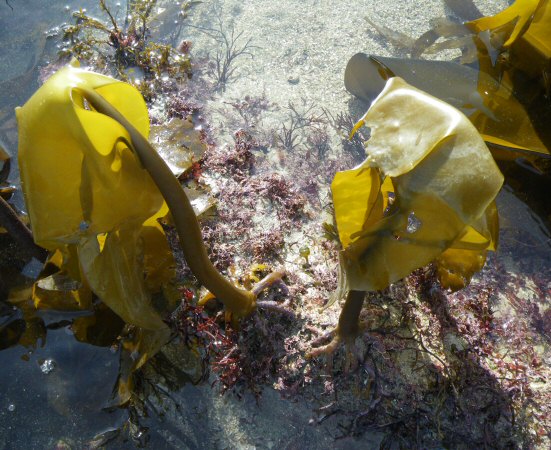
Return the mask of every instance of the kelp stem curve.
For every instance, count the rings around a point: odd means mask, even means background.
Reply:
[[[195,214],[189,200],[181,186],[167,165],[147,140],[122,114],[100,95],[92,89],[80,88],[78,90],[95,110],[119,122],[127,131],[131,138],[131,146],[163,196],[171,212],[179,238],[180,244],[187,262],[190,268],[199,281],[237,317],[246,317],[256,309],[256,295],[252,292],[237,288],[219,273],[210,260],[203,242],[201,230]]]

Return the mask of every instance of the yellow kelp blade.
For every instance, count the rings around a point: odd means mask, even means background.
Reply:
[[[344,237],[341,260],[348,289],[369,291],[382,289],[435,259],[463,235],[466,228],[480,219],[495,197],[503,182],[503,178],[492,157],[477,131],[464,115],[449,105],[409,85],[397,77],[390,79],[363,119],[371,130],[371,137],[366,146],[368,156],[360,168],[338,174],[332,189],[339,235]],[[380,206],[377,213],[373,213],[376,195],[385,196],[378,177],[371,173],[360,178],[366,183],[363,187],[358,181],[361,168],[379,171],[392,181],[392,188],[387,186],[388,193],[394,190],[395,199],[390,208]],[[355,195],[360,196],[360,201],[346,201]]]
[[[485,263],[486,259],[487,250],[470,250],[449,248],[440,255],[436,260],[436,266],[438,279],[442,287],[450,290],[454,292],[466,287],[474,274],[482,269]]]
[[[331,187],[333,194],[333,200],[339,238],[341,245],[345,248],[349,246],[352,241],[352,235],[362,229],[364,224],[369,216],[377,200],[381,196],[380,189],[380,177],[379,173],[376,169],[368,168],[360,168],[347,171],[337,172],[332,182]]]
[[[134,221],[141,223],[160,209],[163,203],[162,199],[149,176],[142,168],[126,144],[130,140],[125,129],[114,121],[86,108],[78,91],[79,86],[90,86],[113,100],[114,104],[144,135],[148,135],[148,118],[146,105],[138,92],[130,86],[105,76],[68,66],[56,73],[35,93],[23,107],[17,109],[19,132],[19,160],[24,193],[36,243],[48,249],[58,248],[60,242],[73,243],[83,234],[96,234],[109,231],[123,223]],[[114,98],[114,92],[120,93]]]
[[[545,73],[549,72],[551,57],[551,1],[545,0],[539,4],[533,19],[525,33],[510,47],[511,59],[511,64],[531,76],[538,77]],[[547,85],[546,89],[549,90],[549,80],[546,80]]]
[[[94,293],[126,322],[146,329],[155,330],[167,328],[152,305],[149,297],[173,276],[174,264],[164,233],[156,220],[168,212],[162,196],[129,145],[130,139],[127,131],[116,121],[93,110],[80,94],[80,90],[93,89],[107,100],[120,112],[147,138],[149,130],[149,121],[145,102],[137,90],[129,85],[106,76],[86,71],[74,66],[67,66],[52,76],[17,113],[19,128],[19,160],[23,190],[36,243],[52,251],[59,250],[70,258],[66,265],[73,267],[71,277],[78,282],[80,271]]]
[[[410,84],[426,92],[451,104],[462,111],[477,128],[487,143],[499,146],[502,151],[493,153],[498,159],[519,157],[519,153],[538,153],[544,156],[550,155],[551,141],[551,133],[543,119],[539,120],[530,115],[527,107],[523,106],[515,96],[513,86],[503,79],[499,82],[485,71],[491,72],[493,68],[482,65],[480,70],[449,61],[433,61],[380,57],[358,53],[349,60],[345,73],[345,86],[354,95],[370,103],[376,98],[384,86],[386,79],[385,68]],[[362,126],[361,121],[357,123],[358,128]]]
[[[495,159],[512,159],[522,156],[533,158],[541,156],[547,157],[551,155],[551,133],[545,123],[541,123],[544,118],[535,117],[528,107],[520,103],[515,97],[513,84],[509,80],[507,74],[503,74],[500,83],[489,82],[491,76],[484,72],[485,68],[482,60],[478,83],[478,90],[488,110],[492,112],[492,116],[480,111],[475,111],[468,115],[469,119],[477,129],[492,151]]]
[[[514,3],[503,11],[493,16],[480,18],[465,24],[474,31],[479,32],[489,30],[495,30],[508,24],[516,20],[514,27],[506,42],[504,43],[504,47],[508,47],[512,44],[525,32],[533,18],[536,11],[546,0],[516,0]]]
[[[465,287],[469,284],[472,277],[475,273],[481,270],[485,263],[488,250],[496,250],[498,238],[499,226],[497,208],[494,201],[488,207],[484,215],[474,224],[466,228],[458,239],[435,260],[438,278],[440,283],[444,288],[456,291]]]

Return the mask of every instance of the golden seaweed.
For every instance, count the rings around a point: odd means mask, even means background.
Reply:
[[[511,46],[529,27],[538,8],[542,7],[548,1],[544,0],[516,0],[512,5],[494,16],[482,17],[465,24],[478,33],[485,31],[490,31],[495,32],[502,29],[509,24],[512,28],[503,44],[504,49]]]
[[[424,53],[433,53],[442,49],[457,48],[462,50],[461,63],[443,61],[401,60],[394,58],[371,57],[363,60],[356,55],[350,60],[345,81],[349,90],[360,97],[378,89],[382,84],[374,72],[387,79],[389,68],[393,75],[402,77],[411,84],[461,109],[475,125],[498,159],[514,159],[520,156],[525,157],[537,165],[537,158],[551,156],[551,132],[548,125],[551,115],[549,100],[551,89],[551,6],[549,0],[518,0],[503,11],[493,16],[482,17],[472,2],[448,1],[447,5],[468,21],[462,24],[452,22],[448,19],[440,19],[412,45],[412,56],[419,57]]]
[[[468,66],[448,61],[434,61],[380,57],[358,53],[349,60],[345,73],[345,85],[348,91],[366,101],[371,101],[378,95],[387,79],[392,76],[398,76],[405,79],[409,84],[427,92],[459,109],[466,115],[489,145],[495,157],[499,159],[515,158],[522,154],[526,156],[549,156],[551,152],[551,131],[543,122],[543,118],[534,117],[529,108],[520,102],[516,97],[513,85],[505,78],[499,81],[484,71],[474,69]]]
[[[174,274],[174,261],[163,230],[158,222],[170,210],[183,252],[190,268],[200,282],[222,302],[235,321],[255,311],[257,295],[270,283],[260,283],[250,291],[238,288],[216,270],[209,258],[192,204],[171,170],[148,141],[149,122],[145,103],[137,90],[129,85],[104,76],[69,66],[56,73],[17,113],[20,127],[20,160],[23,189],[37,243],[52,251],[59,251],[63,257],[57,267],[78,282],[87,282],[93,292],[128,323],[153,332],[167,329],[157,311],[151,306],[150,294],[165,288]],[[268,278],[273,282],[284,274],[278,269]],[[68,289],[68,298],[74,297],[75,289]]]
[[[126,84],[105,76],[83,70],[74,65],[63,68],[50,78],[23,107],[17,109],[19,128],[19,159],[23,190],[36,244],[62,256],[58,262],[59,273],[39,281],[34,288],[36,305],[46,304],[46,291],[58,299],[49,299],[55,303],[63,297],[75,299],[78,305],[82,298],[89,299],[79,306],[86,308],[90,305],[89,296],[79,291],[88,287],[126,322],[151,330],[167,328],[150,302],[151,293],[159,290],[174,276],[174,262],[163,231],[156,219],[167,214],[168,210],[159,191],[129,146],[130,137],[124,128],[107,117],[92,110],[79,92],[82,86],[90,87],[114,104],[145,136],[149,132],[149,121],[146,105],[138,91]],[[60,286],[62,280],[69,285],[68,278],[73,280],[74,286],[65,289]]]
[[[503,182],[503,177],[478,132],[461,113],[449,105],[409,85],[395,76],[388,81],[383,91],[356,127],[366,124],[371,128],[371,138],[366,144],[367,159],[358,168],[337,173],[332,184],[333,199],[339,236],[342,245],[341,260],[348,290],[369,291],[380,290],[408,275],[414,270],[438,259],[441,274],[456,272],[463,283],[442,274],[441,281],[444,286],[456,289],[467,284],[473,273],[483,265],[486,250],[494,248],[497,237],[497,216],[493,202]]]
[[[362,328],[359,318],[366,291],[379,291],[407,276],[413,271],[432,262],[436,265],[438,278],[444,288],[457,290],[467,285],[473,275],[484,266],[487,251],[496,249],[498,234],[498,219],[495,198],[503,183],[503,177],[478,131],[461,112],[448,104],[408,84],[400,77],[391,77],[380,94],[352,131],[351,136],[363,125],[370,127],[371,135],[366,144],[367,159],[355,169],[337,172],[331,185],[338,235],[342,248],[339,255],[340,267],[338,287],[332,301],[345,299],[333,340],[328,345],[309,351],[308,357],[333,353],[341,342],[351,344]]]

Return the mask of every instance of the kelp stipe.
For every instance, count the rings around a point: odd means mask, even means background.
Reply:
[[[482,247],[487,247],[492,241],[488,230],[493,229],[484,219],[485,213],[502,185],[503,178],[492,157],[477,131],[460,111],[413,87],[396,77],[389,80],[383,91],[360,122],[370,124],[371,138],[366,142],[367,160],[354,170],[336,173],[332,186],[336,220],[345,260],[351,290],[380,290],[434,259],[446,249],[461,241],[459,248],[481,248],[475,238],[467,238],[469,227],[473,227],[484,237]],[[363,196],[361,202],[356,198],[353,204],[347,196]]]
[[[363,300],[360,292],[381,290],[410,274],[414,270],[435,260],[441,284],[445,287],[458,289],[468,284],[472,275],[483,266],[487,251],[494,249],[497,242],[498,220],[494,200],[503,182],[503,177],[478,132],[463,114],[451,106],[409,85],[402,79],[395,77],[390,80],[356,127],[366,124],[371,128],[371,137],[366,144],[367,160],[354,169],[337,173],[331,186],[337,226],[342,249],[340,253],[341,268],[339,288],[336,298],[346,298],[337,331],[337,340],[350,340],[349,331],[359,330],[358,316]]]
[[[125,117],[100,95],[90,89],[82,89],[82,94],[97,111],[121,124],[129,134],[132,147],[138,156],[141,162],[153,179],[167,203],[171,212],[180,240],[180,244],[191,270],[201,283],[224,304],[228,311],[238,317],[244,317],[253,312],[256,307],[256,295],[251,291],[247,291],[238,288],[225,279],[214,267],[208,257],[207,252],[202,240],[201,231],[192,207],[182,187],[172,173],[170,169],[145,138]]]
[[[125,327],[120,336],[123,349],[115,405],[127,403],[132,393],[132,372],[140,367],[168,341],[171,332],[161,316],[173,310],[180,299],[174,285],[175,267],[174,258],[159,220],[171,211],[185,256],[194,274],[225,306],[234,321],[253,312],[257,305],[256,299],[261,290],[283,276],[282,270],[274,272],[250,291],[239,289],[224,278],[210,263],[195,214],[181,186],[166,164],[148,142],[149,120],[146,105],[141,95],[134,87],[106,76],[80,69],[76,62],[52,76],[17,113],[19,128],[19,159],[23,190],[36,243],[50,251],[50,256],[39,279],[33,287],[33,299],[37,308],[74,309],[93,309],[93,293],[130,326]],[[79,336],[86,336],[89,323],[75,324]],[[113,320],[104,326],[120,325],[121,321]],[[155,307],[150,300],[156,294]]]
[[[173,272],[173,259],[158,219],[166,214],[170,208],[188,264],[201,283],[215,295],[236,318],[247,316],[255,309],[258,290],[246,291],[235,287],[216,270],[208,258],[196,217],[183,189],[166,164],[147,141],[149,123],[146,106],[139,92],[129,85],[104,76],[69,66],[59,71],[18,112],[20,127],[20,161],[24,192],[37,242],[50,250],[63,253],[61,267],[79,281],[88,282],[92,290],[127,322],[148,329],[166,328],[157,313],[150,307],[149,291],[160,287],[170,279]]]

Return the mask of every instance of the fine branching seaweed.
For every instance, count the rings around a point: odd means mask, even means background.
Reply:
[[[319,161],[325,160],[329,154],[331,150],[330,136],[327,129],[327,125],[321,121],[312,126],[309,132],[306,137],[306,145],[314,155],[312,156]]]
[[[307,129],[319,124],[323,123],[323,118],[321,114],[318,115],[314,114],[315,109],[315,105],[309,104],[303,98],[301,109],[290,102],[287,107],[288,112],[287,119],[282,125],[276,137],[281,147],[286,151],[291,152],[305,143],[306,137],[304,133]]]
[[[130,85],[100,74],[80,69],[74,62],[55,73],[17,112],[20,127],[19,150],[22,177],[35,240],[42,247],[50,250],[49,269],[36,283],[33,292],[34,305],[41,308],[72,309],[91,308],[93,292],[129,325],[124,340],[129,353],[124,355],[118,388],[120,404],[127,402],[131,396],[133,371],[141,366],[166,342],[170,332],[151,298],[162,293],[165,312],[174,308],[177,294],[169,286],[175,278],[174,258],[160,220],[170,209],[183,253],[191,272],[214,294],[201,299],[203,303],[214,296],[232,310],[235,324],[241,314],[249,316],[261,303],[255,300],[264,288],[283,276],[280,269],[244,289],[237,286],[220,274],[209,259],[195,211],[188,196],[171,170],[146,139],[150,130],[146,104],[137,90]],[[246,171],[250,161],[249,143],[244,141],[232,162],[236,169]],[[78,149],[77,158],[51,156],[67,148]],[[128,190],[134,191],[140,185],[141,196],[133,202],[128,202]],[[60,170],[74,175],[65,178],[66,186],[53,175]],[[38,172],[49,172],[49,180],[35,177]],[[44,149],[49,156],[45,161],[36,148]],[[47,212],[60,209],[64,212],[54,216]],[[56,133],[56,139],[49,139],[50,133]],[[73,88],[74,80],[78,80],[78,89]],[[53,101],[55,114],[49,112]],[[66,236],[74,236],[68,244]],[[192,221],[184,226],[182,221]]]
[[[493,199],[503,180],[475,128],[453,108],[393,77],[383,93],[356,127],[350,114],[316,110],[313,103],[287,104],[280,127],[261,141],[263,113],[276,108],[264,95],[227,101],[227,127],[235,129],[231,145],[215,146],[193,82],[183,85],[190,73],[190,41],[173,48],[193,1],[178,5],[179,23],[167,32],[172,45],[156,42],[151,31],[158,18],[156,0],[127,1],[123,19],[101,0],[105,21],[94,19],[83,10],[73,13],[77,23],[66,28],[64,53],[136,85],[149,100],[159,93],[169,97],[150,128],[145,104],[130,86],[89,71],[67,68],[52,77],[50,95],[57,95],[56,109],[44,88],[20,110],[22,170],[35,240],[54,252],[32,291],[36,308],[56,308],[61,305],[94,308],[94,315],[78,318],[70,324],[77,338],[99,345],[122,344],[118,402],[127,402],[130,417],[122,427],[93,437],[88,446],[147,444],[146,418],[151,413],[161,417],[169,407],[183,415],[177,394],[185,382],[200,383],[212,373],[222,392],[250,390],[257,399],[267,381],[288,396],[296,396],[303,388],[327,403],[314,410],[313,424],[336,422],[337,439],[353,438],[365,432],[382,436],[379,447],[455,448],[518,447],[520,440],[527,448],[548,437],[548,403],[538,385],[550,377],[538,345],[551,342],[546,296],[550,274],[538,273],[528,279],[507,273],[491,252],[497,245],[497,211]],[[495,74],[520,55],[502,45],[532,19],[523,8],[517,22],[506,22],[497,65],[480,71],[468,68],[473,84],[447,83],[442,92],[471,112],[473,125],[482,117],[485,126],[511,106],[509,99],[498,108],[483,95],[487,74],[492,76],[491,88],[501,89]],[[417,41],[368,20],[372,26],[414,56],[461,46],[462,60],[487,55],[471,44],[474,31],[448,19],[439,19]],[[432,72],[432,61],[354,56],[357,96],[378,95],[386,80],[405,68],[418,75],[450,73],[460,79],[467,66],[456,64]],[[251,57],[255,47],[245,33],[224,25],[220,16],[212,28],[195,27],[218,44],[209,73],[220,91],[236,78],[241,55]],[[46,330],[57,325],[37,320],[35,307],[29,303],[24,320],[0,303],[0,348],[46,339]],[[198,148],[175,178],[161,163],[146,138],[167,144]],[[472,1],[445,0],[455,14],[496,35],[496,18],[485,25]],[[212,209],[197,222],[188,201],[189,189],[204,190],[212,182]],[[342,353],[342,341],[353,353],[329,363],[330,374],[304,355],[304,334],[313,335],[311,356]],[[339,321],[312,313],[336,290],[335,300],[345,300]],[[256,308],[285,314],[293,323],[271,320],[270,313],[253,314],[238,330],[221,308],[235,317],[248,317]],[[549,96],[551,76],[544,70],[535,74],[537,92]],[[70,98],[60,86],[68,74],[82,83]],[[336,224],[310,220],[321,211],[334,214]],[[287,166],[280,172],[274,171],[270,147]],[[109,327],[107,335],[99,344],[91,328]],[[504,298],[521,318],[494,306]],[[343,153],[331,147],[333,129],[342,140]],[[68,158],[67,148],[79,147],[86,158]],[[71,176],[61,185],[54,176],[60,167]],[[215,296],[201,296],[200,283],[212,291],[220,301],[206,302]],[[298,270],[270,272],[283,263]],[[521,298],[529,284],[536,299]],[[142,199],[127,202],[138,186]],[[537,242],[522,255],[533,259]],[[135,184],[120,182],[122,170]],[[299,307],[303,323],[288,308]],[[177,225],[167,224],[169,207]],[[0,207],[0,225],[5,225],[5,210]],[[75,206],[59,214],[60,204]],[[444,85],[426,77],[432,88]],[[326,188],[333,176],[332,197]],[[8,292],[0,278],[0,293]]]
[[[372,135],[366,145],[368,158],[354,169],[337,173],[331,185],[339,238],[343,249],[340,253],[340,280],[334,300],[346,297],[337,328],[336,338],[322,350],[316,350],[312,353],[333,352],[342,339],[350,344],[360,332],[359,318],[366,291],[382,290],[410,274],[414,270],[435,260],[439,281],[443,286],[456,290],[468,285],[473,274],[483,267],[488,249],[493,250],[497,241],[497,212],[493,200],[501,187],[503,178],[477,131],[458,110],[408,85],[401,78],[393,77],[365,115],[353,129],[353,133],[366,123],[372,128]],[[421,123],[431,116],[431,133],[423,132]],[[472,177],[477,177],[478,189],[474,194]],[[394,111],[401,111],[400,117],[392,121]],[[466,161],[477,164],[468,167]],[[464,202],[469,195],[469,205]]]
[[[242,128],[249,133],[254,130],[258,132],[258,128],[262,121],[262,117],[265,112],[274,109],[274,105],[267,99],[266,94],[256,96],[247,95],[240,99],[236,99],[226,102],[226,104],[230,105],[235,113],[236,112],[241,120],[236,122],[232,125],[236,128]],[[227,120],[231,120],[229,116]]]
[[[252,38],[245,39],[243,30],[237,32],[233,24],[229,28],[225,27],[220,16],[217,17],[217,25],[213,28],[197,26],[192,26],[209,36],[218,44],[218,48],[209,68],[212,75],[218,88],[224,91],[228,82],[235,77],[236,64],[236,60],[244,56],[253,57],[252,50],[257,47],[252,44]]]
[[[353,136],[350,136],[350,130],[354,129],[355,121],[350,114],[351,113],[340,112],[335,116],[328,110],[324,108],[324,113],[330,126],[336,131],[341,140],[341,143],[345,152],[349,153],[355,160],[360,161],[364,159],[365,155],[365,150],[364,143],[369,139],[369,132],[363,129],[358,130]]]

